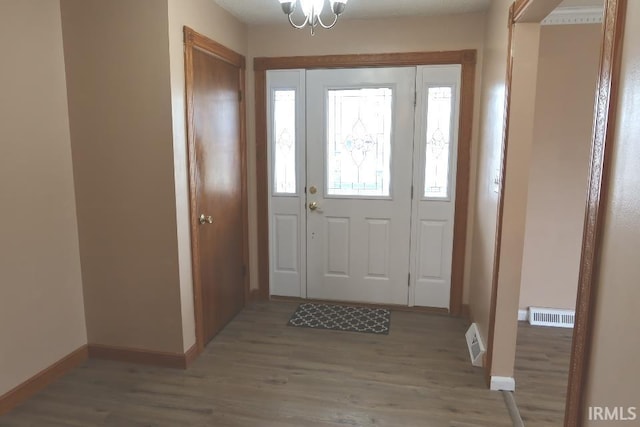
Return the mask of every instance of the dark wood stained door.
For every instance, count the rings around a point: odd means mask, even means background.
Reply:
[[[240,69],[199,49],[193,49],[193,131],[195,135],[197,208],[193,214],[205,220],[199,220],[199,249],[200,272],[193,272],[200,275],[202,293],[204,344],[210,341],[244,306],[244,266],[243,249],[244,235],[243,220],[242,157],[240,101]]]

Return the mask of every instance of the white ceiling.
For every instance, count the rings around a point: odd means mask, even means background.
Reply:
[[[570,7],[603,7],[604,3],[604,0],[564,0],[559,6],[559,8]]]
[[[478,12],[486,10],[491,0],[349,0],[342,19],[361,19],[382,18],[392,16],[415,16],[438,15]],[[282,23],[284,16],[280,6],[279,0],[213,0],[218,4],[230,12],[240,20],[250,25],[261,24]]]

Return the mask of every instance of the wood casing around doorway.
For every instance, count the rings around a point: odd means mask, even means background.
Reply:
[[[578,427],[583,425],[587,407],[586,400],[589,367],[598,284],[596,280],[598,268],[598,260],[604,221],[604,205],[609,184],[609,172],[616,120],[624,28],[627,0],[604,0],[604,21],[602,33],[602,43],[597,90],[595,97],[593,136],[588,189],[581,257],[580,261],[575,323],[570,364],[564,427]],[[518,0],[511,6],[508,23],[509,33],[507,55],[505,107],[505,118],[503,127],[502,162],[499,181],[500,189],[498,206],[489,327],[485,369],[485,379],[490,382],[493,357],[493,346],[496,315],[501,246],[506,163],[509,143],[508,135],[510,114],[510,98],[513,62],[512,47],[514,26],[519,23],[539,23],[545,16],[544,10],[550,7],[546,0]]]
[[[462,316],[465,256],[466,250],[471,157],[471,146],[475,88],[476,50],[453,51],[342,55],[254,58],[256,141],[257,193],[258,219],[258,268],[259,294],[261,299],[268,299],[270,295],[269,290],[269,223],[268,204],[269,192],[267,128],[267,101],[266,74],[267,70],[304,69],[365,68],[457,64],[461,64],[461,90],[456,188],[450,304],[449,311],[452,316]]]

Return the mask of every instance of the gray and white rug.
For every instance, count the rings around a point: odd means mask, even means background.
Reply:
[[[333,330],[381,334],[388,334],[390,327],[390,311],[387,309],[327,304],[315,303],[301,303],[288,322],[288,326],[325,329]]]

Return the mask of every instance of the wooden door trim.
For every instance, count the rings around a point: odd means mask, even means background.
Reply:
[[[283,69],[317,69],[350,68],[398,67],[405,66],[459,64],[471,63],[476,64],[477,50],[459,50],[456,51],[420,52],[398,53],[368,54],[338,55],[308,56],[280,57],[259,57],[254,59],[254,71],[260,71]]]
[[[255,100],[256,164],[257,215],[258,277],[258,298],[262,300],[268,300],[270,296],[269,239],[269,213],[268,209],[269,203],[268,149],[267,136],[267,95],[266,70],[255,69],[254,74]]]
[[[468,202],[471,159],[471,140],[472,136],[475,88],[475,73],[477,52],[473,50],[460,50],[458,51],[396,53],[356,55],[336,55],[258,58],[254,58],[256,141],[257,195],[258,217],[258,242],[259,294],[261,299],[269,299],[269,234],[268,191],[267,102],[266,71],[286,69],[321,69],[389,67],[428,65],[461,64],[462,72],[457,170],[452,272],[449,314],[456,316],[462,315],[462,307],[466,245]]]
[[[239,107],[240,111],[240,134],[242,179],[241,190],[243,209],[243,263],[245,267],[244,292],[244,305],[249,300],[249,277],[246,273],[249,264],[248,237],[248,209],[246,135],[246,114],[245,87],[245,71],[246,61],[244,56],[208,38],[185,26],[184,31],[185,57],[186,132],[187,138],[189,181],[190,221],[194,301],[195,322],[196,334],[196,347],[198,352],[203,352],[205,344],[203,288],[199,274],[200,268],[199,246],[200,246],[198,229],[200,225],[197,218],[198,182],[197,178],[194,113],[193,97],[194,83],[193,54],[194,49],[201,51],[216,57],[232,65],[238,69],[241,100]]]
[[[578,427],[584,424],[589,367],[593,338],[593,328],[598,289],[601,285],[597,280],[598,267],[604,222],[604,211],[610,180],[609,170],[614,142],[624,28],[627,0],[605,0],[605,9],[600,64],[594,110],[594,126],[590,164],[589,182],[579,274],[576,310],[565,412],[564,427]],[[492,362],[500,259],[503,212],[503,202],[505,185],[506,157],[509,143],[508,138],[513,59],[511,52],[514,25],[520,22],[530,22],[523,18],[525,11],[535,3],[539,3],[544,0],[518,0],[512,5],[509,16],[509,33],[504,125],[503,130],[502,161],[500,172],[500,190],[499,194],[491,301],[486,376],[490,381]]]
[[[212,40],[190,28],[186,26],[184,28],[184,42],[187,47],[199,49],[215,56],[242,70],[246,69],[246,60],[244,56],[234,51],[219,43]]]
[[[606,0],[603,29],[603,42],[598,79],[592,147],[589,185],[585,217],[584,234],[581,257],[576,312],[565,416],[565,427],[582,427],[587,406],[586,397],[590,357],[592,349],[594,320],[598,289],[601,285],[597,279],[604,224],[604,214],[610,180],[610,172],[612,152],[614,146],[623,41],[627,0]]]

